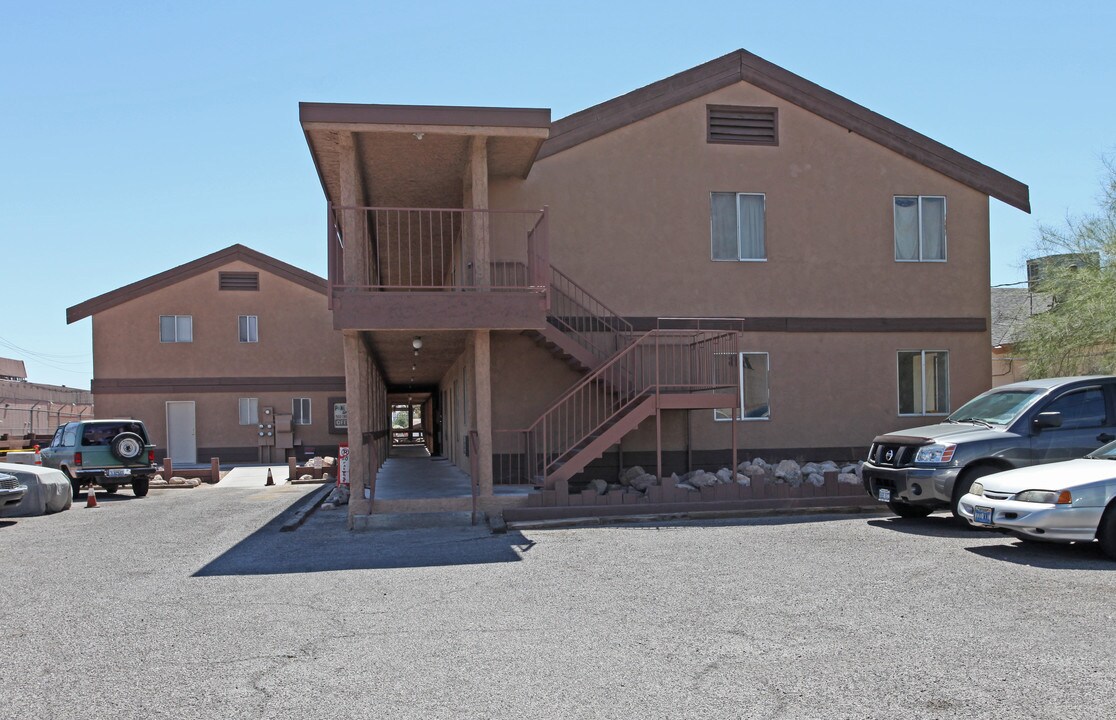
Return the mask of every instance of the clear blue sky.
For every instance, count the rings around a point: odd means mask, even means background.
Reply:
[[[298,101],[548,107],[556,119],[742,47],[1030,185],[1032,216],[991,200],[993,285],[1018,281],[1037,226],[1095,210],[1103,155],[1116,149],[1116,3],[1095,1],[837,2],[566,2],[391,3],[381,2],[41,2],[8,3],[0,17],[0,235],[4,268],[0,355],[25,359],[31,380],[86,388],[92,375],[91,320],[66,325],[65,308],[237,242],[324,275],[324,198],[296,117]]]

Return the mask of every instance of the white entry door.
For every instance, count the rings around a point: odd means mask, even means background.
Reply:
[[[193,464],[197,462],[195,416],[195,401],[167,401],[166,407],[168,453],[173,463]]]

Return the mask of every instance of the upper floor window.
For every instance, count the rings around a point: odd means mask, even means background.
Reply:
[[[311,425],[311,398],[294,398],[292,402],[292,424],[297,425]]]
[[[735,357],[728,358],[734,366],[732,374],[740,389],[740,406],[738,420],[763,420],[770,419],[768,375],[769,377],[769,355],[765,352],[741,352]],[[732,408],[714,410],[714,419],[720,421],[732,420]]]
[[[712,192],[711,197],[712,260],[765,260],[765,195],[757,193]]]
[[[160,342],[167,343],[185,343],[192,342],[192,316],[164,315],[160,317]]]
[[[941,196],[894,196],[894,227],[895,257],[896,261],[912,262],[927,261],[946,261],[946,198]]]
[[[239,398],[239,425],[255,425],[259,423],[258,404],[258,398]]]
[[[250,315],[241,315],[238,322],[239,328],[239,342],[244,343],[254,343],[258,342],[258,316]]]
[[[915,350],[898,352],[898,390],[900,415],[926,415],[949,414],[949,384],[948,351]]]

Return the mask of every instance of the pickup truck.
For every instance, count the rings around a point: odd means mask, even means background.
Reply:
[[[58,427],[49,446],[41,450],[42,466],[60,469],[70,480],[75,498],[79,497],[82,486],[98,484],[111,494],[116,492],[120,486],[130,485],[135,496],[142,497],[148,493],[150,479],[158,470],[155,460],[155,446],[149,442],[149,437],[143,422],[135,419],[109,419],[69,422]]]

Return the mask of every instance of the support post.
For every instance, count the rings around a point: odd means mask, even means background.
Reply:
[[[493,496],[492,427],[491,335],[489,330],[475,330],[473,334],[473,347],[474,369],[473,416],[480,447],[478,449],[470,448],[472,454],[478,455],[477,461],[479,490],[480,497],[489,497]]]

